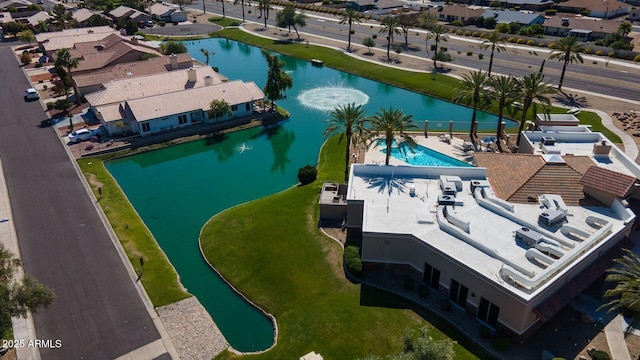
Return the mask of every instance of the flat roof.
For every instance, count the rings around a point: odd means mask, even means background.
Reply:
[[[509,203],[494,196],[484,168],[387,166],[355,164],[352,168],[346,200],[364,200],[362,233],[396,234],[409,234],[477,273],[496,285],[526,300],[531,299],[555,279],[604,243],[613,235],[624,229],[625,223],[635,216],[631,213],[608,207],[597,207],[565,206],[559,196],[550,194],[543,197],[544,201],[525,204]],[[551,265],[544,267],[531,258],[539,255],[520,242],[516,241],[514,234],[525,227],[544,236],[543,246],[549,245],[562,256],[551,260]],[[538,222],[540,214],[551,210],[567,213],[563,229],[542,227]],[[459,191],[454,195],[456,205],[438,205],[438,197],[443,194],[440,184],[441,176],[445,176]],[[471,193],[472,181],[476,184],[484,184]],[[606,225],[598,230],[594,224]],[[411,196],[411,188],[415,188],[415,196]],[[577,242],[575,236],[580,236],[582,240]]]

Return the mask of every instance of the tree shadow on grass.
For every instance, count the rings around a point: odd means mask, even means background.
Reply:
[[[588,100],[583,96],[576,94],[561,92],[556,94],[553,98],[553,100],[565,106],[575,108],[584,108],[589,106]]]

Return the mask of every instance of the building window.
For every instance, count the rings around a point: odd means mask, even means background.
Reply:
[[[251,109],[251,104],[249,103],[245,103],[245,107],[247,111],[250,111]]]
[[[238,106],[236,105],[231,105],[231,109],[232,111],[236,111],[238,110]]]
[[[142,122],[141,128],[142,126],[142,132],[149,132],[150,130],[150,124],[147,122],[143,123]]]
[[[181,115],[178,116],[178,121],[180,125],[182,124],[186,124],[187,122],[187,115],[185,114]]]
[[[439,270],[426,263],[425,263],[424,267],[423,280],[424,283],[429,285],[432,288],[437,290],[439,288],[440,272]]]
[[[480,321],[485,323],[495,329],[500,309],[499,307],[491,303],[486,299],[482,297],[479,305],[477,317]]]
[[[462,308],[466,308],[466,301],[468,293],[468,288],[460,283],[453,279],[452,278],[451,285],[449,291],[449,299]]]

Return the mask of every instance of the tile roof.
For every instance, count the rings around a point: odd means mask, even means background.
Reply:
[[[254,82],[245,83],[240,80],[236,80],[223,83],[164,94],[130,100],[126,102],[126,110],[135,117],[131,119],[139,122],[197,110],[207,111],[210,107],[211,101],[215,99],[223,99],[230,105],[235,105],[245,103],[264,98],[264,95]]]
[[[43,42],[55,38],[59,38],[76,37],[80,39],[81,36],[89,34],[105,34],[105,36],[111,33],[120,33],[112,28],[108,26],[98,26],[96,27],[77,28],[71,29],[65,29],[61,31],[49,32],[45,32],[36,34],[37,42]],[[76,42],[85,41],[89,40],[76,40]]]
[[[544,27],[555,28],[564,28],[573,29],[588,30],[596,32],[611,33],[617,32],[619,26],[619,22],[591,17],[584,17],[577,15],[563,14],[547,17],[543,25]],[[568,25],[563,25],[562,18],[570,19]]]
[[[169,71],[170,61],[169,57],[163,56],[150,58],[146,60],[122,63],[106,67],[97,71],[92,71],[91,73],[74,75],[72,80],[80,87],[84,87],[94,85],[104,84],[114,80],[160,73]],[[189,54],[185,53],[177,54],[178,60],[178,65],[180,69],[185,69],[193,65],[193,61]]]
[[[173,10],[175,9],[171,7],[160,3],[155,3],[155,4],[149,7],[148,10],[149,13],[156,16],[160,16],[164,15]]]
[[[212,76],[214,84],[220,83],[225,79],[208,66],[195,67],[197,81],[194,83],[188,83],[188,69],[183,69],[144,76],[130,77],[114,80],[103,85],[106,89],[85,95],[87,100],[93,107],[97,106],[122,102],[135,99],[154,96],[181,91],[190,88],[196,88],[205,87],[203,78],[207,75]]]
[[[591,187],[604,192],[620,197],[626,197],[637,180],[636,178],[610,170],[595,166],[591,166],[579,181],[580,184]]]
[[[28,23],[33,26],[37,26],[40,21],[45,22],[50,19],[52,18],[47,12],[41,11],[27,18]]]
[[[49,37],[40,35],[47,34],[53,34],[51,33],[41,33],[36,35],[37,41],[43,45],[45,49],[49,52],[64,48],[73,48],[74,44],[84,42],[98,41],[103,39],[111,34],[119,34],[119,31],[105,26],[108,30],[104,32],[89,32],[86,30],[91,28],[72,29],[75,30],[83,30],[81,31],[68,32],[66,35]],[[58,31],[53,33],[59,33]],[[68,29],[63,31],[67,31]]]
[[[544,21],[544,17],[536,13],[528,13],[517,11],[508,11],[500,10],[488,9],[484,12],[483,17],[486,18],[491,17],[495,18],[498,23],[508,23],[515,22],[527,25],[537,23],[542,24]]]
[[[137,10],[132,8],[122,5],[118,7],[109,12],[109,15],[114,17],[117,18],[123,17],[132,13]]]
[[[631,6],[622,2],[615,0],[607,0],[603,1],[595,0],[567,0],[567,1],[559,3],[558,6],[564,8],[570,8],[587,9],[593,11],[599,11],[604,12],[608,10],[613,11],[618,9],[627,7],[630,8]]]
[[[112,104],[104,106],[99,107],[95,108],[105,122],[110,122],[120,120],[124,118],[124,111],[121,103],[115,103],[117,104]]]
[[[9,22],[13,21],[13,18],[10,12],[0,12],[0,24],[4,23],[5,22]]]
[[[527,203],[530,197],[535,197],[547,193],[560,194],[567,205],[582,205],[596,203],[591,199],[586,197],[583,191],[583,186],[579,182],[583,175],[594,163],[589,156],[568,156],[562,157],[563,162],[546,162],[543,156],[530,154],[475,153],[473,158],[478,166],[487,168],[487,175],[497,196],[508,201],[519,203]]]
[[[427,11],[438,16],[442,15],[446,16],[463,17],[466,19],[479,17],[483,15],[485,11],[485,9],[479,7],[475,8],[460,4],[456,4],[452,5],[443,6],[442,10],[432,8]]]
[[[96,14],[90,10],[85,8],[83,8],[76,10],[72,15],[73,19],[74,19],[80,23],[81,23],[87,20]]]
[[[79,65],[71,72],[84,72],[88,70],[102,69],[125,55],[135,52],[142,54],[152,54],[157,56],[161,55],[156,51],[142,46],[131,44],[119,35],[112,34],[101,40],[74,44],[74,47],[71,51],[72,56],[79,59]]]

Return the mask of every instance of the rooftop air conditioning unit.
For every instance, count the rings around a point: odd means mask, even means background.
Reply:
[[[522,242],[529,246],[535,246],[542,239],[543,235],[535,231],[525,227],[523,227],[515,231],[515,237],[516,241]]]
[[[548,136],[544,136],[543,138],[542,136],[541,143],[544,145],[550,145],[550,146],[555,144],[555,140],[554,137]]]
[[[553,209],[547,209],[539,215],[539,223],[544,226],[553,226],[563,221],[565,215],[560,211]]]
[[[454,205],[455,203],[455,196],[451,195],[439,195],[438,198],[438,204],[441,205]]]
[[[470,183],[471,183],[470,188],[471,186],[471,191],[472,193],[476,191],[474,190],[479,187],[479,188],[488,187],[490,186],[489,182],[486,180],[471,180]]]

